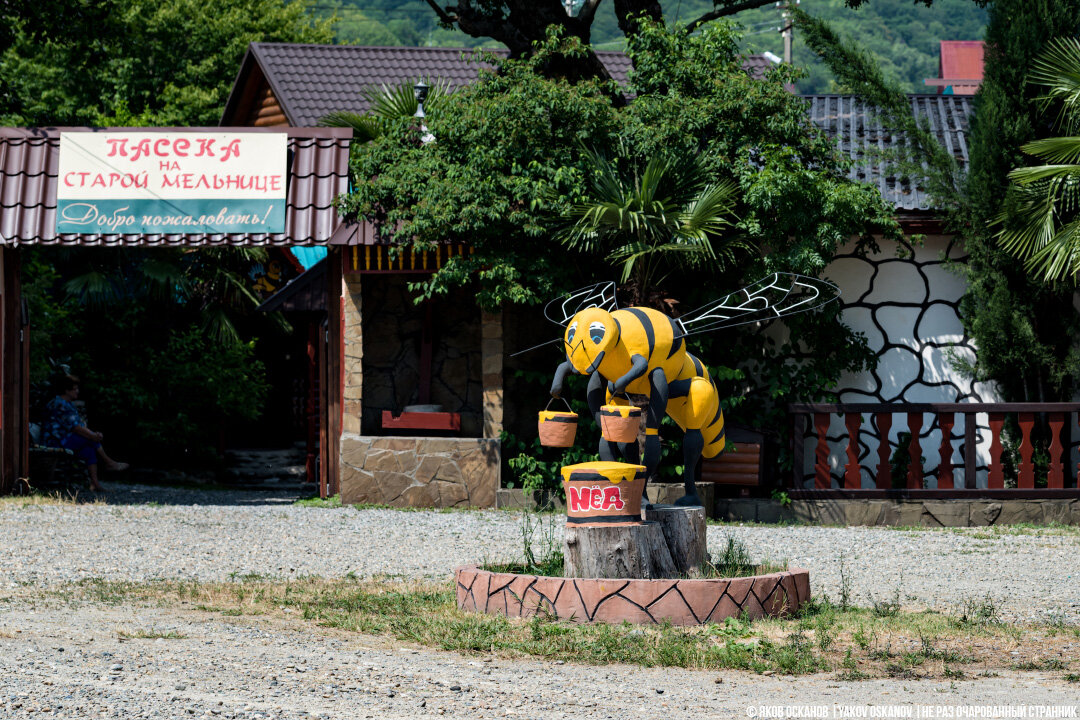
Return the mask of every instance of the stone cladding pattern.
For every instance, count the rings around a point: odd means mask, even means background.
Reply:
[[[971,381],[956,364],[975,361],[976,347],[963,327],[959,313],[959,301],[966,288],[963,280],[947,265],[963,261],[966,255],[953,237],[928,236],[921,245],[902,241],[895,249],[859,256],[851,245],[841,250],[824,274],[840,286],[845,324],[864,335],[879,361],[876,370],[842,375],[837,390],[840,403],[926,403],[994,402],[1000,400],[992,384]],[[878,433],[873,415],[864,414],[858,439],[863,488],[875,488],[878,442]],[[935,488],[941,432],[934,415],[925,415],[920,434],[926,487]],[[836,487],[841,487],[846,458],[847,434],[843,416],[833,415],[828,435],[832,476]],[[977,418],[977,486],[985,488],[990,437],[984,414]],[[963,488],[963,459],[964,417],[957,413],[952,433],[954,487]],[[807,486],[812,486],[815,439],[811,427],[805,447],[804,469]],[[908,432],[906,415],[894,414],[888,440],[895,451],[899,434]]]
[[[730,579],[700,579],[662,580],[565,578],[488,572],[473,565],[455,570],[458,608],[468,611],[525,618],[541,613],[546,616],[583,623],[593,622],[651,624],[696,625],[745,615],[751,619],[789,614],[810,598],[809,571],[798,569],[761,576]]]
[[[400,507],[431,507],[436,508],[463,507],[494,508],[499,479],[499,448],[498,439],[364,436],[344,434],[341,443],[341,501],[345,504],[376,504]]]

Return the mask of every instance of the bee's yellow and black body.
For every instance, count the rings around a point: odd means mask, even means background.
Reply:
[[[702,457],[714,457],[725,448],[724,421],[717,391],[704,364],[686,351],[685,344],[674,321],[660,311],[637,307],[608,311],[598,307],[590,307],[575,314],[565,328],[564,339],[567,360],[557,372],[551,393],[558,395],[567,372],[590,375],[589,394],[590,410],[597,416],[600,405],[629,402],[618,396],[627,393],[648,396],[649,407],[646,417],[646,442],[643,462],[649,476],[654,475],[660,454],[659,435],[660,420],[665,412],[685,431],[684,458],[687,504],[696,504],[695,477]],[[617,453],[629,462],[637,462],[637,442],[616,445],[601,439],[600,456],[612,461]]]
[[[557,369],[551,388],[551,395],[559,397],[568,373],[589,375],[588,403],[599,425],[602,405],[629,403],[626,393],[648,396],[644,464],[647,477],[653,477],[660,457],[659,424],[665,412],[684,430],[683,454],[686,494],[677,504],[699,504],[695,485],[702,457],[713,458],[725,448],[724,421],[717,391],[704,364],[686,351],[684,338],[689,334],[765,322],[823,307],[839,297],[838,288],[830,282],[791,273],[775,272],[746,287],[713,300],[675,320],[657,310],[637,307],[617,309],[614,283],[604,282],[585,287],[547,303],[545,317],[564,328],[563,343],[567,359]],[[638,442],[612,443],[602,439],[599,450],[602,460],[613,461],[617,452],[628,463],[638,464]]]

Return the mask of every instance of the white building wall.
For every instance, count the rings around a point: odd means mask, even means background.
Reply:
[[[993,385],[972,382],[953,362],[958,359],[974,360],[976,348],[960,322],[958,306],[966,284],[948,264],[963,258],[964,252],[950,236],[928,236],[922,245],[903,243],[898,250],[895,243],[880,241],[881,251],[863,258],[854,254],[854,243],[842,249],[823,276],[840,286],[844,323],[865,335],[879,362],[875,371],[845,374],[838,383],[840,403],[1000,402]],[[934,414],[925,414],[920,434],[926,487],[936,488],[941,434]],[[871,416],[864,413],[859,438],[863,488],[875,487],[878,452],[877,433]],[[834,482],[842,484],[847,442],[843,416],[833,416],[828,436]],[[957,413],[952,431],[954,486],[962,489],[964,481],[963,459],[964,417]],[[977,415],[978,485],[984,488],[990,438],[985,414]],[[906,414],[894,414],[890,432],[891,456],[899,434],[908,430]],[[803,465],[812,484],[815,441],[808,437]]]

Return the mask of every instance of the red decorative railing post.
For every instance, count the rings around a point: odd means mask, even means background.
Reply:
[[[923,420],[922,412],[908,412],[908,426],[910,434],[909,453],[909,460],[907,476],[907,489],[923,489],[923,473],[920,434]]]
[[[1080,402],[1023,403],[951,403],[793,403],[787,407],[791,415],[791,448],[795,457],[791,472],[795,491],[806,491],[806,445],[811,422],[817,437],[813,453],[813,491],[822,493],[818,497],[908,497],[941,498],[976,497],[978,492],[989,498],[1080,498],[1080,466],[1071,467],[1072,422],[1080,423]],[[1016,413],[1019,430],[1017,484],[1005,491],[1003,432],[1007,413]],[[1049,432],[1046,447],[1049,454],[1045,487],[1036,487],[1035,473],[1035,445],[1042,437],[1036,435],[1035,418],[1045,416]],[[934,487],[924,487],[927,479],[921,437],[924,427],[941,431]],[[840,461],[839,441],[834,448],[827,433],[840,415],[847,431],[846,457]],[[897,414],[907,414],[906,429],[911,438],[903,443],[904,451],[889,444]],[[963,480],[956,479],[959,467],[956,431],[962,435]],[[978,470],[984,462],[987,472],[986,488],[977,487]],[[894,471],[903,467],[906,458],[902,488],[894,488]],[[863,477],[863,461],[874,482],[866,484]],[[868,456],[876,439],[876,465]],[[964,431],[957,430],[957,413],[963,416]],[[868,416],[871,425],[864,429],[861,424]],[[989,450],[986,461],[979,453]],[[838,487],[832,484],[838,472]]]
[[[1004,412],[989,412],[988,417],[991,438],[988,479],[988,489],[1004,489],[1004,477],[1001,459],[1003,448],[1001,441],[1002,428],[1004,423]]]
[[[1051,437],[1049,448],[1049,462],[1047,482],[1047,487],[1051,489],[1060,489],[1064,487],[1064,480],[1062,454],[1064,449],[1061,438],[1061,434],[1065,424],[1065,413],[1055,413],[1048,414],[1048,421]]]
[[[826,413],[814,413],[814,424],[818,439],[815,455],[815,488],[826,489],[831,487],[831,480],[829,464],[829,453],[827,441],[827,433],[830,423],[830,416]]]
[[[794,413],[792,417],[792,470],[791,487],[797,489],[804,489],[804,439],[806,434],[807,416],[802,413]]]
[[[1034,412],[1019,412],[1018,417],[1019,425],[1021,430],[1022,438],[1019,450],[1021,458],[1017,488],[1028,489],[1034,488],[1033,446],[1031,436],[1034,423]]]
[[[892,422],[892,413],[878,413],[875,415],[878,435],[878,460],[876,480],[877,489],[886,490],[891,489],[892,485],[889,438]]]
[[[969,489],[976,489],[977,483],[977,462],[976,429],[977,417],[975,412],[964,412],[965,425],[964,436],[964,488]]]
[[[954,489],[952,454],[953,452],[951,435],[955,418],[953,412],[938,413],[938,423],[941,433],[941,443],[939,448],[938,489]]]
[[[858,437],[862,419],[861,413],[849,412],[844,415],[848,436],[847,455],[848,461],[845,466],[844,485],[845,489],[861,489],[861,473],[859,463]]]

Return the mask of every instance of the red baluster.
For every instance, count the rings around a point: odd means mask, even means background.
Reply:
[[[988,421],[991,437],[989,464],[988,489],[1004,489],[1004,478],[1001,457],[1003,450],[1001,442],[1001,435],[1004,422],[1004,413],[988,413]]]
[[[909,461],[907,477],[907,489],[923,489],[923,474],[920,435],[923,419],[922,412],[908,413],[908,426],[911,437],[909,447]]]
[[[1061,434],[1065,424],[1065,413],[1049,413],[1048,420],[1051,437],[1051,442],[1049,446],[1049,463],[1047,483],[1047,488],[1064,488],[1064,481],[1062,455],[1064,449],[1061,439]]]
[[[1018,488],[1025,489],[1034,489],[1034,465],[1032,460],[1033,452],[1033,446],[1031,440],[1031,435],[1034,423],[1034,413],[1028,412],[1019,412],[1018,417],[1022,438],[1019,450],[1021,459],[1018,483]]]
[[[938,471],[938,489],[954,489],[951,434],[955,418],[954,413],[938,413],[938,424],[941,431],[941,444],[939,450],[940,457]]]
[[[876,485],[878,489],[892,489],[891,469],[889,435],[892,423],[892,413],[877,413],[875,417],[878,431],[878,464],[877,468]]]
[[[814,413],[814,424],[818,439],[815,454],[815,489],[826,489],[831,487],[831,477],[828,463],[829,451],[827,441],[827,433],[830,422],[830,416],[825,413]]]
[[[844,484],[845,489],[861,489],[861,474],[859,462],[858,436],[862,418],[861,413],[849,412],[845,414],[845,423],[848,434],[847,456],[848,461],[845,467]]]

